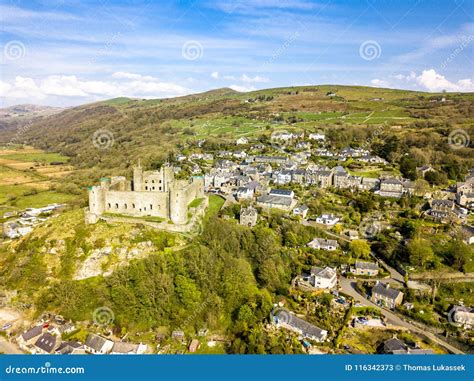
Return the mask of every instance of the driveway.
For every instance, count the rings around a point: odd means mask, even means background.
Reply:
[[[339,280],[341,286],[342,292],[351,296],[363,305],[380,309],[383,316],[385,316],[388,322],[393,325],[401,326],[419,334],[422,334],[454,354],[463,354],[465,353],[442,340],[433,334],[414,325],[401,318],[396,314],[386,309],[382,309],[374,303],[367,299],[355,289],[355,280],[346,278],[341,276]]]

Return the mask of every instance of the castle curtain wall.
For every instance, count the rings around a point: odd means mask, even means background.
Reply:
[[[168,201],[168,193],[150,192],[130,192],[108,191],[105,196],[105,212],[123,214],[134,216],[151,216],[165,218],[169,217],[168,212],[169,208]]]

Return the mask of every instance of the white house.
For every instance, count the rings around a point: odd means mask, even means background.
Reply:
[[[293,214],[296,215],[301,216],[303,219],[307,217],[306,216],[308,212],[309,208],[305,205],[303,205],[305,204],[297,206],[293,211]]]
[[[245,187],[240,187],[237,189],[236,196],[238,200],[241,200],[248,199],[252,199],[254,195],[254,190],[253,188]]]
[[[239,145],[243,145],[248,144],[249,141],[248,140],[246,137],[240,137],[240,138],[236,140],[236,144]]]
[[[323,224],[327,226],[333,226],[337,224],[340,220],[340,218],[335,216],[332,214],[322,214],[316,218],[316,222],[320,224]]]
[[[114,345],[114,342],[108,339],[94,333],[90,333],[86,339],[85,345],[85,349],[88,353],[97,354],[109,354],[112,349]]]
[[[325,141],[325,134],[319,133],[310,133],[308,137],[309,137],[310,140]]]
[[[338,249],[339,245],[337,241],[336,240],[332,240],[320,238],[315,238],[310,242],[308,243],[308,247],[318,250],[334,251]]]
[[[323,289],[331,289],[335,287],[337,283],[337,275],[336,270],[330,267],[321,268],[317,267],[312,267],[309,282],[313,287]]]

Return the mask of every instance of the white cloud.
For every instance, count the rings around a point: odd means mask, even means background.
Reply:
[[[241,81],[247,83],[264,83],[269,82],[269,79],[264,77],[259,76],[257,75],[253,77],[250,77],[245,74],[243,74],[240,78]]]
[[[17,76],[14,81],[10,82],[0,81],[0,97],[5,100],[14,99],[20,99],[27,102],[34,102],[40,99],[48,99],[48,97],[75,98],[81,98],[84,102],[121,96],[145,98],[152,98],[169,97],[188,94],[192,91],[176,83],[159,81],[158,78],[131,73],[127,73],[119,72],[112,75],[113,81],[82,80],[73,75],[51,75],[38,80],[32,78]]]
[[[474,91],[474,85],[471,79],[463,79],[456,82],[452,82],[447,79],[442,75],[438,73],[433,69],[425,70],[416,78],[417,83],[429,91],[440,91],[444,90],[449,91],[464,91],[469,92]]]
[[[232,89],[239,92],[246,92],[255,91],[256,89],[255,87],[251,86],[245,86],[239,85],[233,84],[235,85],[228,86]]]
[[[389,82],[385,81],[386,80],[376,79],[372,79],[370,83],[376,87],[388,87],[390,86]]]
[[[218,79],[219,77],[219,73],[216,71],[215,71],[211,73],[211,77],[215,79]]]
[[[139,80],[154,81],[158,81],[159,79],[155,77],[149,76],[144,76],[140,74],[127,72],[116,72],[112,74],[112,77],[118,79],[124,79]]]

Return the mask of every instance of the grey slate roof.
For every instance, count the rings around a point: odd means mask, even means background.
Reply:
[[[52,352],[56,344],[56,337],[47,332],[40,336],[39,339],[35,342],[35,346],[39,348],[48,353]]]
[[[96,351],[100,351],[108,340],[105,338],[101,336],[97,335],[93,333],[91,333],[87,336],[85,344],[86,345]]]
[[[291,206],[292,202],[291,198],[285,196],[267,195],[263,195],[257,198],[257,202],[267,204],[279,205],[286,206]]]
[[[325,331],[319,328],[292,314],[285,310],[281,310],[276,314],[276,318],[280,319],[290,326],[300,331],[304,337],[316,338],[321,340],[326,336]]]
[[[40,335],[42,332],[43,327],[40,325],[32,328],[21,335],[23,339],[23,340],[27,341],[30,340],[35,337]]]
[[[376,263],[370,262],[360,261],[356,261],[355,266],[356,269],[365,269],[374,270],[378,270],[378,266]]]
[[[292,195],[292,190],[280,189],[272,189],[269,194],[270,195],[282,196],[289,197]]]
[[[377,283],[373,288],[372,290],[372,294],[376,295],[374,294],[380,295],[392,300],[396,299],[401,292],[401,291],[398,290],[385,285],[381,283]]]

